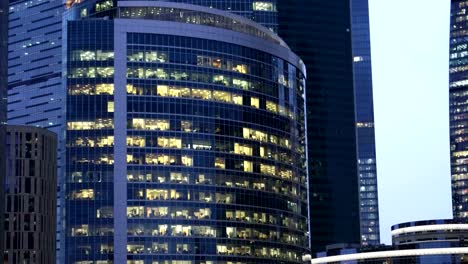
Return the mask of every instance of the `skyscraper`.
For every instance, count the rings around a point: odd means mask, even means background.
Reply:
[[[57,154],[57,138],[55,134],[44,129],[28,126],[20,126],[8,125],[7,130],[7,142],[6,151],[8,170],[6,181],[2,183],[6,188],[6,199],[1,201],[5,206],[5,236],[1,239],[6,241],[5,252],[3,259],[3,263],[13,264],[24,263],[50,264],[56,261],[56,210]]]
[[[61,232],[63,224],[62,220],[64,176],[61,169],[63,165],[64,156],[65,116],[65,97],[62,74],[62,16],[64,9],[63,0],[10,0],[9,7],[8,44],[8,108],[7,116],[9,124],[18,125],[28,125],[46,128],[57,134],[58,138],[58,195],[57,220],[58,225],[57,232],[57,249],[60,250],[63,241]]]
[[[290,46],[304,61],[307,67],[307,91],[308,156],[310,185],[310,234],[313,253],[324,249],[326,245],[337,243],[360,243],[360,226],[357,163],[355,98],[353,79],[353,59],[350,8],[350,1],[341,0],[335,1],[309,0],[278,1],[279,27],[278,34],[286,40]]]
[[[368,0],[351,0],[353,61],[354,65],[354,83],[356,106],[357,130],[358,166],[359,182],[360,210],[361,242],[364,245],[376,245],[380,244],[377,175],[374,122],[373,105],[373,96],[371,54],[369,22],[369,13]]]
[[[450,49],[450,82],[449,86],[450,98],[450,139],[451,161],[452,194],[453,212],[454,218],[464,218],[468,217],[468,194],[467,190],[468,178],[468,131],[466,128],[468,124],[468,109],[467,105],[468,99],[468,83],[465,78],[468,72],[468,62],[466,58],[468,54],[468,40],[467,35],[468,23],[466,19],[467,15],[468,1],[452,0],[451,5]]]
[[[191,264],[264,263],[301,263],[301,255],[308,251],[307,224],[307,181],[305,107],[305,68],[303,63],[275,33],[245,18],[207,7],[159,1],[118,1],[117,6],[111,1],[87,1],[72,5],[66,27],[67,142],[66,263]]]

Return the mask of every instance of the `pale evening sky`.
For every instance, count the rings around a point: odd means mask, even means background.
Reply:
[[[373,67],[374,95],[380,214],[381,235],[382,243],[391,244],[390,229],[391,225],[407,221],[448,218],[452,218],[451,207],[449,149],[448,74],[450,0],[369,0],[370,9],[371,36]]]

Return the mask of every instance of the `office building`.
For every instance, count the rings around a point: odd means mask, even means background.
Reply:
[[[337,245],[333,247],[328,247],[326,252],[318,253],[316,257],[312,259],[308,256],[304,257],[305,262],[316,264],[329,263],[327,264],[352,263],[410,263],[429,264],[438,263],[455,264],[468,262],[468,242],[464,239],[468,233],[468,225],[465,220],[429,220],[404,223],[392,226],[392,246],[385,246],[367,247],[361,248],[350,245]]]
[[[313,250],[323,250],[326,245],[339,242],[355,243],[360,241],[365,245],[379,243],[379,229],[373,107],[368,5],[366,0],[341,1],[279,0],[260,1],[250,0],[175,0],[179,2],[197,4],[225,10],[247,17],[267,27],[274,32],[278,33],[305,62],[308,76],[307,82],[309,147],[309,168],[311,180],[311,235]]]
[[[44,129],[27,126],[9,126],[7,128],[6,152],[8,168],[5,182],[3,183],[6,188],[6,198],[3,202],[5,207],[5,234],[4,238],[5,246],[4,262],[9,264],[26,263],[48,264],[55,263],[56,238],[56,205],[57,163],[57,138],[55,134]]]
[[[292,0],[292,1],[278,1],[279,27],[278,33],[303,60],[307,67],[307,90],[308,160],[310,183],[310,235],[313,252],[324,250],[326,245],[337,243],[360,243],[360,228],[356,134],[355,97],[353,79],[353,59],[350,8],[350,1]]]
[[[468,27],[468,23],[466,19],[468,2],[459,0],[451,0],[451,7],[450,47],[450,82],[449,86],[450,98],[450,139],[451,161],[452,194],[453,214],[454,218],[464,218],[468,217],[468,194],[466,187],[468,183],[468,165],[467,161],[468,153],[468,132],[465,127],[468,119],[468,110],[467,106],[468,94],[468,84],[466,81],[466,75],[468,71],[468,62],[465,57],[468,53],[468,40],[465,35]]]
[[[361,245],[378,245],[380,242],[377,177],[375,141],[374,116],[373,111],[373,97],[372,74],[369,20],[369,11],[368,0],[351,0],[351,17],[352,21],[351,26],[353,55],[354,83],[356,107],[357,137],[358,163],[360,211],[361,241]]]
[[[305,68],[303,63],[276,34],[252,21],[230,13],[207,7],[159,1],[117,1],[86,1],[71,5],[66,26],[67,72],[67,140],[66,263],[188,264],[267,263],[301,263],[301,256],[308,251],[307,222],[307,183],[305,107]]]
[[[7,116],[8,124],[17,125],[28,125],[46,128],[58,135],[58,157],[57,216],[57,250],[64,246],[61,231],[64,226],[63,219],[64,182],[62,170],[64,157],[65,115],[65,92],[62,75],[62,32],[62,15],[65,8],[62,0],[10,0],[9,7],[8,46],[8,97]]]

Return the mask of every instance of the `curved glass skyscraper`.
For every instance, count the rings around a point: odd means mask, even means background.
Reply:
[[[141,264],[192,264],[301,263],[301,255],[308,250],[308,228],[305,105],[305,68],[302,62],[279,37],[269,30],[245,18],[214,9],[178,3],[155,1],[86,1],[80,4],[69,2],[69,20],[67,24],[67,79],[66,242],[65,263],[84,264],[124,263]]]

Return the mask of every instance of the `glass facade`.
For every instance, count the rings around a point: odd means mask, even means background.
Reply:
[[[359,185],[360,207],[361,244],[365,246],[370,245],[380,245],[377,176],[374,121],[373,106],[372,75],[371,54],[369,24],[369,15],[368,0],[351,0],[351,6],[352,22],[351,26],[352,36],[355,99],[356,103],[357,140]]]
[[[450,89],[450,139],[451,161],[452,192],[453,214],[455,218],[468,218],[468,194],[466,186],[468,182],[468,131],[466,127],[468,126],[468,108],[467,104],[468,92],[468,84],[466,76],[468,72],[468,62],[465,57],[468,53],[468,42],[467,35],[468,23],[466,17],[467,15],[468,1],[459,1],[451,0],[451,7],[450,48]]]
[[[9,8],[8,41],[8,102],[7,111],[8,124],[19,125],[28,125],[46,128],[58,134],[58,180],[57,233],[57,250],[61,249],[61,229],[64,224],[62,220],[63,200],[63,190],[62,163],[64,159],[64,133],[65,116],[64,112],[65,96],[62,79],[62,16],[64,8],[62,0],[16,0],[10,2]]]
[[[93,14],[103,2],[87,2],[83,5],[75,5],[72,11],[81,14],[85,11],[94,19],[80,19],[67,22],[67,159],[66,166],[67,196],[66,263],[81,264],[127,263],[140,264],[192,264],[301,263],[301,256],[308,251],[308,226],[305,109],[305,75],[303,63],[285,46],[252,33],[266,30],[257,26],[245,33],[234,30],[238,25],[223,27],[174,21],[172,13],[183,8],[179,3],[144,3],[154,7],[173,7],[169,9],[160,8],[157,20],[147,15],[139,16],[150,7],[129,1],[112,14],[113,19],[98,19]],[[202,21],[205,15],[224,14],[204,7],[193,7]],[[233,16],[226,13],[224,19]]]
[[[353,243],[360,240],[364,244],[379,244],[379,226],[373,109],[368,6],[366,0],[353,0],[350,5],[345,1],[312,2],[308,1],[273,0],[263,1],[241,0],[177,0],[176,2],[190,3],[224,10],[247,17],[271,29],[282,37],[305,61],[308,69],[308,93],[309,140],[315,143],[309,145],[309,156],[312,162],[308,164],[316,192],[311,207],[313,225],[320,226],[311,237],[317,248],[324,247],[327,243],[344,242]],[[340,23],[328,31],[323,31],[322,25],[332,23]],[[361,223],[361,237],[357,233],[360,217]],[[332,15],[326,18],[321,15],[325,12]],[[331,80],[338,75],[342,76],[340,80]],[[358,172],[359,182],[353,180]],[[337,192],[348,193],[345,195],[336,195]],[[350,40],[347,29],[352,31]],[[341,223],[341,219],[346,219],[348,223]],[[350,97],[355,89],[354,99]],[[335,109],[336,105],[340,105],[340,109]],[[336,39],[343,40],[336,44]],[[343,180],[348,183],[343,187]],[[358,209],[362,214],[355,214]]]
[[[190,3],[191,4],[205,6],[212,8],[229,11],[229,12],[237,14],[253,20],[269,29],[277,34],[278,26],[278,22],[277,9],[276,4],[277,0],[264,0],[260,1],[254,0],[170,0],[170,2]]]
[[[284,0],[277,3],[279,19],[279,34],[304,61],[307,67],[307,87],[306,96],[307,100],[308,148],[308,163],[310,182],[310,237],[313,252],[323,251],[327,245],[338,243],[360,243],[360,228],[356,132],[355,97],[353,81],[353,59],[350,10],[350,1],[296,0],[292,1]]]

